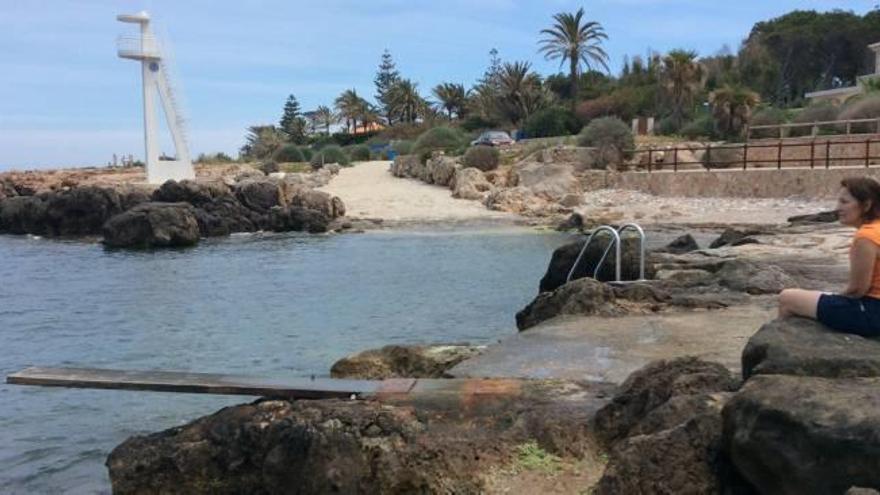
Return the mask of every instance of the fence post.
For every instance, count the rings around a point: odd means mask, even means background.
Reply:
[[[777,148],[777,169],[781,171],[782,157],[782,142],[781,139],[778,143]]]
[[[711,158],[711,144],[707,144],[706,151],[706,161],[705,166],[706,170],[710,170],[712,165]]]
[[[829,140],[826,140],[826,169],[830,169],[830,147],[831,143],[829,138]]]
[[[673,149],[673,172],[677,171],[678,159],[678,149],[676,145]]]
[[[652,157],[653,153],[653,148],[649,148],[648,153],[648,170],[650,173],[653,161]]]
[[[876,133],[879,134],[880,134],[880,118],[879,118],[875,121],[876,125]]]
[[[744,172],[747,168],[748,147],[748,142],[745,142],[743,148],[743,161],[742,163]]]
[[[814,168],[815,148],[815,140],[811,140],[810,157],[810,168],[812,169]]]
[[[783,139],[784,135],[784,128],[780,125],[778,129],[779,129],[779,138],[780,140]]]
[[[811,135],[814,137],[818,135],[819,131],[819,126],[817,125],[813,125],[811,128]]]
[[[866,141],[865,145],[865,167],[868,168],[869,166],[870,150],[870,146],[871,140],[869,137]]]
[[[845,130],[845,134],[848,135],[851,133],[851,121],[847,121],[846,124]]]

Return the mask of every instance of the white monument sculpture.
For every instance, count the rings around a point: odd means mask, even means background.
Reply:
[[[183,118],[169,78],[167,61],[163,57],[161,46],[150,27],[150,16],[146,11],[135,14],[126,14],[117,16],[117,21],[140,24],[140,36],[120,36],[118,40],[118,57],[140,61],[142,68],[142,81],[144,112],[144,128],[147,183],[160,184],[170,179],[174,180],[193,179],[195,176],[187,145]],[[175,148],[176,155],[174,160],[160,160],[158,133],[158,124],[155,105],[157,91],[160,98],[162,106]]]

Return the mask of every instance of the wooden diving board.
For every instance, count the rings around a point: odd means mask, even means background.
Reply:
[[[79,388],[233,395],[265,396],[295,399],[359,398],[388,393],[393,394],[408,393],[417,381],[413,379],[396,379],[380,381],[320,378],[274,378],[234,375],[167,371],[132,371],[105,369],[32,367],[6,376],[8,384]]]

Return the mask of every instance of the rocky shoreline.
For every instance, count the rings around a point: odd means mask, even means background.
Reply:
[[[36,190],[14,173],[0,178],[0,233],[33,235],[53,237],[101,237],[105,246],[117,248],[152,248],[190,246],[196,244],[200,238],[224,236],[239,232],[272,231],[276,232],[299,231],[318,233],[352,228],[352,223],[344,220],[345,206],[341,199],[315,189],[329,181],[338,170],[337,166],[329,166],[314,174],[274,174],[268,177],[254,169],[239,171],[235,176],[200,180],[169,181],[156,188],[145,185],[121,184],[81,185],[63,181],[42,190]]]
[[[880,390],[875,382],[880,368],[880,342],[832,332],[814,322],[793,318],[766,323],[748,342],[742,352],[742,377],[717,363],[685,355],[652,362],[619,384],[595,381],[498,379],[442,380],[419,393],[362,401],[292,401],[263,399],[248,405],[234,406],[181,427],[129,439],[112,452],[107,462],[115,493],[167,492],[172,493],[496,493],[498,472],[521,482],[515,466],[525,445],[534,445],[549,458],[587,463],[596,475],[570,491],[603,494],[638,493],[843,493],[854,487],[879,488]],[[649,256],[653,281],[621,287],[581,277],[568,283],[559,277],[578,245],[558,249],[540,286],[540,295],[524,310],[534,319],[578,316],[588,326],[590,318],[647,312],[663,314],[697,307],[710,313],[715,305],[741,305],[791,285],[827,280],[825,267],[793,262],[797,248],[786,247],[790,257],[780,256],[779,247],[831,226],[793,224],[776,232],[726,233],[713,249],[696,249],[684,238]],[[450,368],[484,352],[465,346],[391,346],[348,357],[334,365],[334,377],[446,377]],[[557,474],[546,474],[547,484],[532,489],[550,492]]]

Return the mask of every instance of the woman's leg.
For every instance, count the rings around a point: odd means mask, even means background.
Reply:
[[[823,292],[798,289],[785,289],[779,295],[779,317],[796,316],[801,316],[816,319],[818,301]]]

